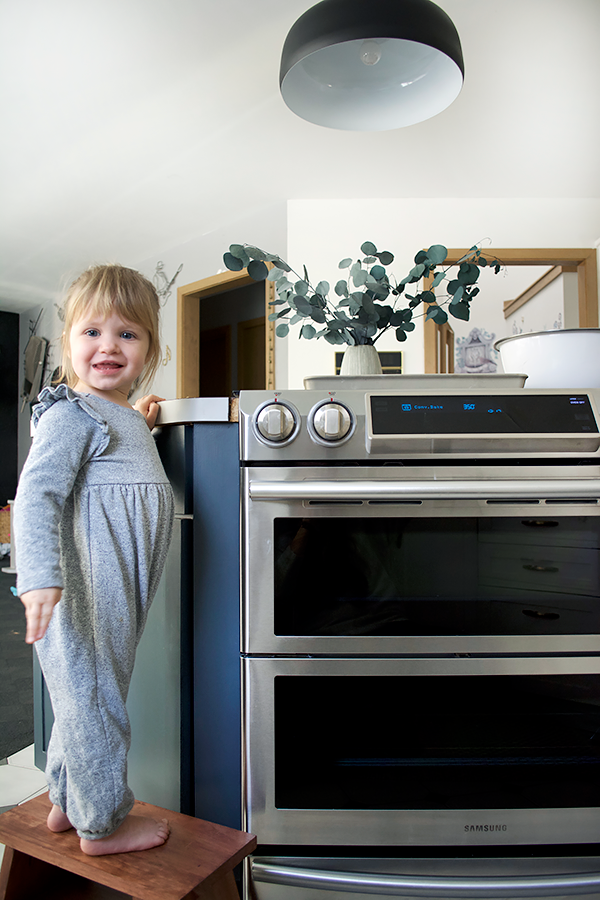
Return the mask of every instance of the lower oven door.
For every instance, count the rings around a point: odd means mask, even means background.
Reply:
[[[597,897],[600,891],[600,857],[536,858],[432,858],[410,859],[403,858],[293,857],[267,857],[253,856],[247,863],[246,896],[261,900],[363,900],[377,896],[422,898],[428,900],[456,898],[545,898],[568,898],[575,895]]]
[[[371,846],[467,846],[594,843],[600,834],[600,660],[596,657],[495,658],[368,658],[244,658],[245,828],[256,834],[260,845]]]

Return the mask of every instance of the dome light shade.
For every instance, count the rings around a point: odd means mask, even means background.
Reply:
[[[459,36],[453,23],[446,13],[430,0],[323,0],[300,17],[292,27],[283,46],[280,73],[280,88],[285,103],[298,116],[319,125],[345,130],[366,131],[384,131],[411,125],[436,115],[450,105],[459,94],[463,84],[464,66]]]

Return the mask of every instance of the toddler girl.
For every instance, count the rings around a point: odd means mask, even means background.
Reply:
[[[42,391],[32,414],[37,431],[20,479],[14,510],[17,556],[17,589],[26,610],[28,643],[34,642],[51,698],[55,719],[48,751],[46,773],[52,805],[47,827],[56,832],[76,827],[84,854],[99,855],[145,849],[164,843],[169,833],[168,822],[130,815],[134,797],[127,783],[127,753],[130,741],[130,728],[125,704],[137,647],[162,571],[170,541],[173,515],[173,495],[150,433],[158,411],[158,396],[146,396],[133,407],[127,402],[132,390],[150,383],[159,363],[159,300],[153,285],[136,271],[112,264],[88,269],[72,284],[66,297],[62,364],[65,383]]]

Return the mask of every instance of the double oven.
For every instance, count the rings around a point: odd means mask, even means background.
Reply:
[[[367,390],[242,392],[240,399],[242,490],[242,634],[244,827],[258,835],[259,848],[247,864],[245,894],[258,900],[330,900],[374,896],[562,896],[600,893],[600,555],[600,391],[461,390],[459,377],[451,389],[400,391]]]

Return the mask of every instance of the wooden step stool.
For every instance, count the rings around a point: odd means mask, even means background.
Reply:
[[[80,849],[79,840],[75,830],[53,834],[45,825],[51,805],[45,793],[0,815],[0,842],[6,845],[0,873],[0,900],[115,900],[125,898],[136,900],[240,900],[232,870],[256,847],[256,838],[249,834],[137,801],[132,812],[158,819],[167,818],[172,829],[166,844],[148,850],[96,857],[85,856]]]

